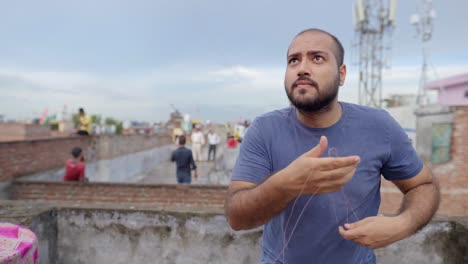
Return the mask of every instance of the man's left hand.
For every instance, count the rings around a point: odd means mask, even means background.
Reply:
[[[339,226],[339,232],[345,239],[354,241],[354,242],[363,246],[375,249],[387,246],[406,237],[408,235],[405,231],[404,224],[399,217],[394,217],[377,216],[373,217],[368,217],[356,222],[349,224],[345,224],[344,227]]]

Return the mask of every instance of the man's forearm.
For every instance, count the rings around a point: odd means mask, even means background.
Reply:
[[[410,235],[421,229],[423,227],[430,221],[437,210],[439,205],[440,197],[439,185],[435,177],[432,182],[418,186],[408,191],[404,196],[402,204],[400,211],[399,216],[405,219],[405,223],[407,224],[407,235]]]
[[[233,190],[228,193],[225,206],[227,218],[229,223],[234,230],[249,229],[262,225],[278,214],[287,207],[288,203],[295,197],[281,189],[281,183],[279,182],[280,174],[285,172],[280,172],[268,178],[266,181],[259,185],[249,189]]]

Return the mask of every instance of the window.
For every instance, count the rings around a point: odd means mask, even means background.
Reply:
[[[446,162],[450,160],[450,151],[451,143],[452,127],[452,123],[433,123],[432,126],[432,144],[431,163],[442,163]]]

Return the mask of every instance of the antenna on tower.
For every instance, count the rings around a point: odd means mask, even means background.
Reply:
[[[371,106],[380,108],[382,101],[382,69],[387,66],[391,52],[391,47],[390,42],[393,29],[395,26],[397,0],[355,0],[354,9],[354,25],[356,33],[355,37],[357,40],[357,47],[359,55],[358,63],[359,67],[359,91],[358,98],[361,105]]]
[[[415,27],[416,31],[416,37],[421,39],[422,45],[422,66],[420,79],[419,83],[417,99],[417,103],[419,106],[424,105],[430,103],[426,91],[425,86],[427,82],[427,76],[429,53],[429,42],[432,37],[433,25],[433,21],[436,16],[435,10],[432,5],[432,0],[421,0],[421,5],[419,14],[413,14],[410,18],[410,23]]]

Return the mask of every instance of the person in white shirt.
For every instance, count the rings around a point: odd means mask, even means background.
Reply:
[[[192,132],[191,137],[192,145],[193,157],[195,161],[201,161],[202,157],[201,152],[202,147],[205,143],[205,139],[203,134],[200,129],[201,128],[197,126],[194,132]]]
[[[211,130],[209,130],[208,137],[209,150],[208,151],[208,156],[207,160],[210,161],[211,153],[213,153],[213,162],[216,158],[216,152],[217,144],[219,144],[220,140],[220,138],[216,133]]]

